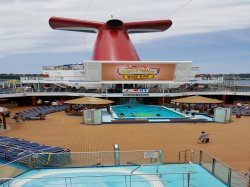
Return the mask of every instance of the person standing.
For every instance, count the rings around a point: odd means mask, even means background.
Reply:
[[[19,125],[22,124],[23,124],[23,122],[22,117],[20,113],[16,113],[13,118]]]

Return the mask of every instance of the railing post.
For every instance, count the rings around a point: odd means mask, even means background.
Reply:
[[[179,162],[180,164],[181,156],[181,152],[179,152]]]
[[[65,177],[65,183],[66,187],[68,187],[68,184],[67,177]]]
[[[191,162],[194,163],[194,152],[195,151],[191,150]]]
[[[216,160],[214,157],[212,160],[212,174],[214,175],[215,168],[215,164]]]
[[[125,176],[125,186],[127,186],[127,182],[126,175]]]
[[[190,173],[188,173],[187,176],[187,187],[190,187]]]
[[[130,187],[132,187],[131,174],[130,175]]]
[[[118,144],[114,144],[114,154],[115,166],[119,166],[120,164],[120,149]]]
[[[202,163],[202,161],[203,157],[202,159],[203,155],[203,152],[204,151],[200,150],[199,159],[199,163],[201,166]]]
[[[161,149],[159,153],[160,155],[159,154],[160,159],[159,157],[160,161],[159,159],[161,165],[162,163],[163,165],[164,154],[163,156],[163,151]]]
[[[70,182],[70,186],[72,187],[72,177],[69,177]]]
[[[29,157],[28,155],[28,165],[30,169],[33,169],[34,168],[33,163],[33,161],[32,156],[34,155],[30,155]]]
[[[229,168],[228,175],[228,187],[231,187],[232,174],[232,170],[233,169]]]

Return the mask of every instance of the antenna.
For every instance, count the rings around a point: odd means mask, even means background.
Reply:
[[[164,16],[163,19],[170,16],[171,15],[175,14],[176,13],[188,5],[193,1],[191,0],[187,0],[187,2],[183,4],[174,10],[169,13],[167,14],[169,15]]]

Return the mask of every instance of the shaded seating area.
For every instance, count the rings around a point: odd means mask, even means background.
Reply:
[[[212,115],[214,112],[214,105],[213,107],[211,106],[215,104],[218,105],[223,103],[223,101],[217,99],[213,99],[201,96],[188,96],[190,97],[186,97],[177,99],[173,99],[172,101],[174,104],[174,108],[176,109],[178,103],[178,108],[179,108],[181,112],[191,112],[192,114],[199,113],[209,112],[207,113],[210,115]],[[195,105],[199,106],[199,111],[197,112],[194,109]],[[208,107],[205,106],[209,105],[208,106]]]
[[[20,112],[22,119],[27,120],[36,120],[45,119],[45,115],[52,113],[57,112],[63,111],[69,108],[69,105],[65,104],[63,105],[59,105],[45,106],[41,106],[27,110]]]
[[[110,112],[110,104],[115,102],[107,99],[106,99],[91,97],[81,97],[83,98],[79,98],[66,101],[64,102],[70,105],[68,109],[66,111],[67,114],[78,114],[82,115],[83,111],[84,110],[89,109],[93,109],[102,108],[106,107],[108,112]]]
[[[65,111],[66,114],[71,115],[77,115],[81,116],[83,115],[83,111],[85,110],[94,109],[99,109],[105,107],[101,105],[94,105],[78,104],[70,104],[69,109],[68,107]]]
[[[70,154],[64,154],[70,152],[70,150],[65,148],[49,146],[41,144],[34,142],[30,142],[22,139],[4,136],[0,136],[0,159],[2,159],[8,161],[13,161],[19,159],[21,164],[28,165],[32,164],[28,162],[31,160],[27,157],[31,156],[33,161],[32,163],[33,167],[37,166],[38,165],[40,166],[45,165],[54,166],[63,165],[69,162],[70,160]],[[26,159],[22,159],[20,158],[25,158],[26,156]]]

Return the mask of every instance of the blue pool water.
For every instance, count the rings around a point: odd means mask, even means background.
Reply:
[[[197,164],[167,164],[169,165],[149,166],[142,166],[138,168],[138,166],[107,167],[93,168],[79,168],[57,169],[46,169],[32,170],[23,174],[19,176],[14,180],[9,182],[10,186],[28,187],[41,186],[57,186],[64,187],[68,186],[75,187],[103,187],[101,186],[110,187],[125,187],[129,186],[142,187],[165,187],[163,186],[172,187],[187,186],[187,175],[179,174],[185,172],[192,172],[190,179],[190,186],[203,187],[225,187],[227,186],[213,176],[199,165]],[[136,169],[132,174],[130,172]]]
[[[124,114],[124,117],[122,118],[185,118],[185,116],[177,112],[171,110],[167,108],[162,106],[148,105],[119,105],[117,106],[112,106],[112,109],[117,117],[119,118],[120,116],[120,114]]]

